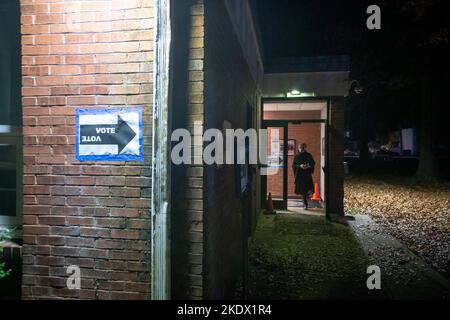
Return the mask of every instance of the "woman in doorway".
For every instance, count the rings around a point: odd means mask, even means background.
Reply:
[[[315,162],[311,154],[306,151],[307,145],[303,142],[299,147],[299,152],[295,155],[292,168],[293,168],[295,179],[295,194],[303,196],[304,207],[307,211],[308,207],[308,199],[312,193],[314,188],[312,176],[313,172],[314,172]]]

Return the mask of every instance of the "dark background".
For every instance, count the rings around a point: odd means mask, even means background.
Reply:
[[[450,175],[446,164],[449,160],[449,137],[447,127],[447,114],[449,94],[449,35],[448,14],[445,1],[433,0],[409,0],[361,1],[349,0],[335,1],[313,0],[254,0],[253,4],[261,39],[265,64],[277,58],[340,55],[348,55],[351,61],[350,80],[354,80],[347,99],[346,114],[346,128],[350,139],[356,143],[359,157],[357,165],[363,172],[381,167],[373,162],[367,146],[371,140],[385,145],[389,140],[389,134],[404,128],[413,128],[417,130],[419,153],[415,159],[401,160],[389,164],[395,172],[413,176],[417,181],[449,179]],[[366,27],[367,7],[373,3],[381,8],[381,30],[370,30]],[[355,87],[364,89],[359,95],[354,92]]]

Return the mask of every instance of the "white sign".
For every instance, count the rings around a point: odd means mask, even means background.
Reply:
[[[82,161],[130,161],[143,159],[142,150],[142,109],[138,108],[123,108],[119,109],[78,109],[76,115],[76,159]]]

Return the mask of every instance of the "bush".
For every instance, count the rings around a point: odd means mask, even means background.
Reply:
[[[4,229],[6,230],[0,230],[0,242],[10,240],[12,239],[13,233],[15,231],[8,229]],[[6,266],[4,262],[0,261],[0,279],[2,279],[8,276],[11,272],[11,270],[10,269],[6,269]],[[0,259],[2,256],[3,246],[2,248],[0,245]]]

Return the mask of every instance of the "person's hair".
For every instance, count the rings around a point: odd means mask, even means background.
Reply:
[[[300,145],[300,149],[306,149],[307,147],[306,143],[301,143]]]

